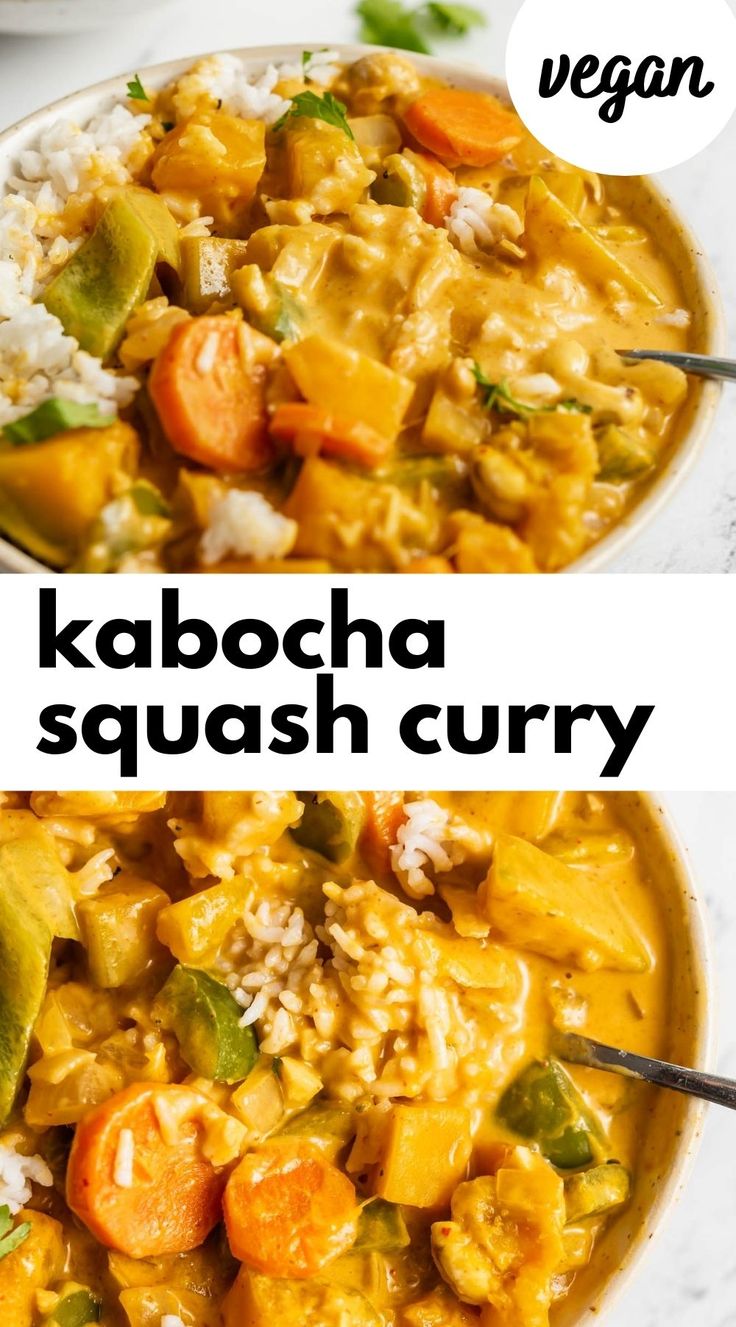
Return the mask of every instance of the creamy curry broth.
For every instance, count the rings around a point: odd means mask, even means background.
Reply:
[[[131,155],[131,185],[113,188],[104,178],[91,196],[72,196],[50,230],[75,244],[98,228],[38,296],[83,346],[140,388],[117,424],[65,431],[18,447],[12,429],[0,454],[0,528],[38,558],[74,570],[551,572],[565,568],[627,513],[669,457],[687,411],[688,383],[678,370],[650,362],[627,367],[615,352],[621,347],[695,348],[696,331],[674,250],[642,205],[640,183],[582,174],[544,151],[507,107],[480,93],[450,90],[422,76],[403,55],[374,53],[317,81],[286,70],[272,92],[285,114],[267,125],[214,94],[218,67],[212,56],[154,96],[127,105],[150,116]],[[152,271],[135,289],[113,238],[121,232]]]
[[[682,1120],[663,1095],[611,1076],[565,1067],[549,1056],[552,1027],[575,1028],[646,1054],[694,1054],[685,1025],[696,1009],[680,897],[664,852],[651,848],[651,821],[633,797],[574,794],[57,794],[8,795],[0,815],[0,872],[4,883],[0,962],[23,968],[23,982],[3,980],[4,1020],[13,1030],[0,1060],[0,1102],[10,1114],[0,1135],[0,1191],[8,1202],[7,1151],[36,1157],[31,1196],[16,1202],[15,1226],[31,1221],[31,1234],[0,1262],[0,1316],[18,1327],[65,1321],[65,1302],[76,1293],[107,1327],[157,1327],[168,1312],[192,1327],[264,1327],[278,1314],[324,1327],[474,1327],[537,1327],[590,1306],[636,1232],[666,1171]]]

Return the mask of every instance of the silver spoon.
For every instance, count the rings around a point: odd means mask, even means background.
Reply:
[[[612,1072],[658,1085],[736,1110],[736,1081],[712,1075],[651,1058],[644,1057],[603,1044],[578,1034],[555,1032],[553,1036],[553,1052],[559,1059],[571,1063]]]
[[[685,352],[641,350],[617,350],[617,354],[627,361],[638,361],[653,360],[673,365],[692,375],[708,378],[736,382],[736,361],[728,359]]]

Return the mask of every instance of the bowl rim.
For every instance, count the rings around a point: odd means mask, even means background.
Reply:
[[[684,906],[683,927],[692,947],[694,977],[698,979],[697,1003],[694,1010],[694,1051],[692,1067],[707,1073],[715,1073],[718,1038],[716,973],[712,933],[704,897],[687,845],[664,793],[637,793],[662,845],[669,851],[673,883]],[[695,1165],[702,1141],[707,1104],[693,1097],[684,1097],[683,1127],[672,1160],[654,1199],[622,1262],[603,1284],[596,1307],[597,1320],[604,1320],[641,1268],[650,1245],[662,1232],[682,1197]]]
[[[570,574],[597,572],[616,558],[659,514],[700,457],[714,423],[723,388],[721,383],[707,380],[701,384],[699,397],[688,428],[648,490],[612,529],[561,573]],[[703,302],[709,333],[706,353],[721,357],[727,350],[727,325],[722,298],[714,270],[691,227],[655,176],[644,177],[651,196],[675,223],[691,259],[693,272]],[[0,174],[21,139],[55,121],[60,115],[88,102],[98,104],[124,98],[130,71],[84,87],[40,108],[0,132]],[[252,47],[238,47],[181,57],[140,68],[137,75],[156,89],[182,74],[196,62],[213,54],[232,54],[253,65],[299,60],[306,43],[278,43]],[[420,70],[448,81],[510,99],[506,80],[473,63],[411,52],[405,54]],[[5,538],[0,538],[0,572],[59,574]],[[349,62],[375,51],[395,52],[392,48],[359,43],[335,43],[334,49],[340,59]],[[94,114],[94,109],[85,108],[85,113]]]

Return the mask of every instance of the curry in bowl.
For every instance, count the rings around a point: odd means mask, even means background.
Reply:
[[[604,1282],[649,1219],[653,1193],[666,1189],[677,1139],[688,1138],[687,1109],[634,1082],[562,1065],[549,1051],[552,1030],[580,1028],[641,1053],[695,1056],[696,978],[678,934],[682,907],[666,851],[653,871],[652,823],[636,796],[544,793],[397,793],[7,794],[0,812],[0,1229],[0,1319],[14,1327],[84,1327],[270,1327],[278,1319],[323,1327],[547,1327],[596,1306]]]
[[[670,460],[697,394],[679,370],[652,362],[625,364],[619,347],[702,348],[694,293],[668,222],[639,181],[602,178],[575,170],[534,142],[509,105],[486,93],[442,84],[399,54],[375,51],[348,65],[330,51],[257,73],[235,54],[207,57],[161,88],[132,79],[125,98],[80,125],[61,114],[15,161],[0,218],[0,531],[43,565],[79,571],[555,572],[568,566],[622,520]]]

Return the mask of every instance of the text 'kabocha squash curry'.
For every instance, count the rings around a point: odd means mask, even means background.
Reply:
[[[101,1323],[114,1327],[271,1327],[285,1321],[329,1327],[545,1327],[591,1263],[600,1267],[619,1214],[635,1204],[654,1145],[651,1089],[550,1059],[551,1030],[581,1028],[644,1053],[667,1052],[676,1002],[666,916],[635,827],[620,818],[617,798],[577,794],[266,793],[200,794],[7,794],[0,815],[0,1119],[0,1321],[20,1327]]]
[[[668,454],[688,387],[679,370],[650,362],[627,366],[615,352],[622,347],[688,348],[691,316],[675,265],[638,213],[635,184],[574,171],[534,142],[512,110],[488,95],[429,82],[402,56],[376,52],[345,68],[326,51],[253,78],[235,55],[208,57],[159,93],[131,81],[128,99],[81,128],[61,119],[41,135],[38,150],[23,152],[0,214],[0,424],[0,530],[50,566],[81,571],[158,570],[551,572],[567,566],[623,516]]]

